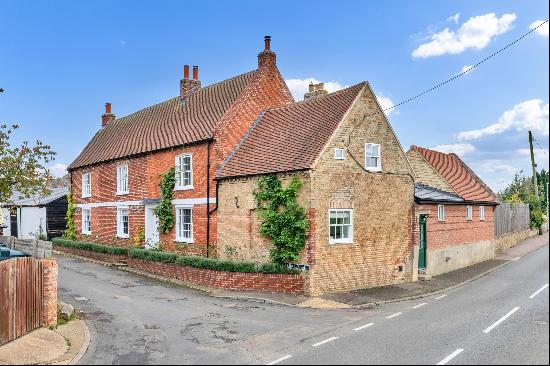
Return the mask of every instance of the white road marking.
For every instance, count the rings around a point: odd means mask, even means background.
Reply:
[[[520,259],[521,259],[521,257],[517,257],[515,258],[511,261],[516,261]]]
[[[496,327],[509,317],[519,309],[521,308],[519,307],[515,307],[514,309],[509,312],[501,318],[486,329],[483,332],[487,334],[488,333],[493,329]]]
[[[339,338],[340,337],[332,337],[327,339],[312,345],[312,347],[317,347],[324,344],[335,340]]]
[[[386,318],[386,319],[390,319],[398,316],[402,314],[402,312],[398,312],[398,313],[393,314],[387,317]]]
[[[443,298],[447,296],[447,294],[442,294],[444,295],[441,295],[435,298],[435,300],[438,300]]]
[[[287,355],[285,356],[284,356],[276,360],[266,364],[267,365],[274,365],[286,360],[292,357],[291,355]]]
[[[427,305],[427,303],[422,303],[417,305],[412,307],[414,309],[416,309],[421,307],[425,305]]]
[[[438,363],[436,364],[439,365],[444,365],[446,364],[459,354],[465,350],[463,349],[458,349],[456,350],[448,356],[442,360]]]
[[[546,284],[541,288],[531,295],[530,294],[529,299],[533,299],[536,296],[541,292],[546,289],[549,285],[548,283]]]
[[[369,324],[364,325],[354,329],[352,330],[357,331],[364,329],[373,325],[373,323],[369,323]]]

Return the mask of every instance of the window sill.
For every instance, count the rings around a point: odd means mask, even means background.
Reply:
[[[81,235],[84,236],[90,236],[93,234],[90,232],[82,232]]]
[[[349,244],[354,244],[354,241],[352,240],[334,240],[330,240],[329,238],[329,244],[332,245]]]
[[[87,195],[85,196],[81,196],[81,198],[90,198],[93,196],[91,195]]]
[[[192,239],[186,239],[180,238],[176,238],[175,241],[176,243],[183,244],[194,244],[194,240]]]
[[[191,186],[182,186],[180,187],[175,187],[174,190],[176,191],[191,190],[195,187]]]
[[[117,234],[116,237],[122,239],[129,239],[129,235],[128,234],[122,235]]]
[[[129,191],[125,192],[118,192],[114,195],[117,196],[121,196],[128,195],[129,193]]]
[[[382,169],[380,168],[367,168],[365,167],[364,169],[369,172],[377,173],[382,172]]]

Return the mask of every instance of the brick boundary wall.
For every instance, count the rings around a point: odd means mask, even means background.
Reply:
[[[76,255],[88,258],[105,262],[113,264],[114,263],[119,263],[127,261],[127,256],[123,255],[119,255],[104,253],[95,252],[87,250],[72,248],[63,247],[63,246],[54,245],[54,250],[64,253]]]
[[[46,327],[51,326],[57,326],[57,288],[58,266],[57,262],[53,259],[46,259],[41,261],[42,267],[42,286],[43,290],[42,299],[42,326]]]
[[[179,265],[177,264],[156,262],[129,257],[127,260],[128,267],[137,269],[163,276],[207,286],[232,290],[251,290],[277,292],[292,293],[300,294],[304,292],[304,279],[302,275],[277,274],[249,273],[239,273],[216,271]]]

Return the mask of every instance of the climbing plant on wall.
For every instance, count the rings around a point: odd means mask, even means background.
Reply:
[[[174,213],[172,205],[173,193],[175,185],[175,167],[172,167],[170,170],[163,174],[160,186],[161,192],[161,197],[159,205],[153,210],[154,215],[159,219],[159,228],[162,233],[169,233],[174,226],[175,222]]]
[[[270,239],[273,245],[270,251],[270,257],[273,263],[282,264],[295,261],[299,259],[300,252],[304,249],[307,237],[307,232],[309,228],[309,222],[305,213],[305,209],[298,204],[297,197],[298,191],[302,187],[302,183],[297,176],[293,177],[287,188],[283,187],[282,182],[274,175],[260,177],[256,188],[253,193],[258,209],[258,216],[261,220],[259,231],[262,235]]]
[[[67,221],[65,230],[63,235],[64,239],[75,240],[77,235],[75,222],[74,221],[75,204],[74,203],[71,192],[70,191],[67,195],[68,206],[66,216]]]

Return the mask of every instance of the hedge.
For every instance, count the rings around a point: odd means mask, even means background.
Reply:
[[[165,263],[174,263],[179,265],[212,270],[217,271],[251,273],[278,274],[299,274],[301,271],[274,264],[258,264],[250,262],[237,262],[210,258],[206,258],[201,256],[178,256],[174,253],[142,249],[133,249],[129,251],[129,256],[134,258]]]
[[[129,248],[111,246],[94,243],[88,242],[75,241],[61,238],[56,238],[52,239],[52,244],[59,246],[70,248],[86,250],[101,253],[111,254],[128,256]]]
[[[174,263],[180,265],[217,271],[251,273],[278,274],[300,274],[299,270],[289,268],[276,264],[269,263],[265,264],[260,264],[249,262],[237,262],[219,259],[207,258],[200,256],[180,256],[171,252],[164,252],[144,249],[117,247],[87,242],[76,241],[59,238],[53,238],[52,243],[59,246],[78,249],[86,250],[100,253],[104,253],[129,256],[133,258],[165,263]]]

